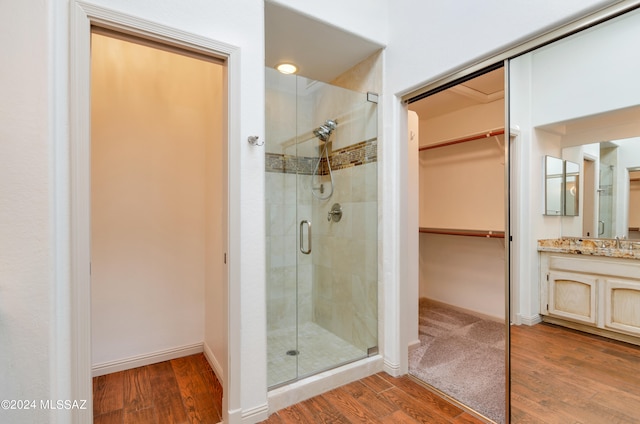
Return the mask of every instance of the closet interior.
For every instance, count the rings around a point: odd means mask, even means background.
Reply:
[[[497,422],[505,422],[505,255],[505,188],[506,184],[505,161],[506,152],[504,122],[504,70],[499,68],[409,103],[409,112],[417,114],[417,128],[410,128],[410,133],[418,134],[419,180],[419,273],[418,338],[409,349],[409,373],[482,417]]]

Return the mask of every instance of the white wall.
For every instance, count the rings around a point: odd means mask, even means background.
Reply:
[[[420,282],[420,296],[432,299],[467,310],[477,312],[498,319],[504,319],[505,307],[505,250],[504,239],[428,234],[421,233],[420,238],[420,258],[419,262]]]
[[[369,0],[364,7],[362,2],[358,0],[345,1],[341,0],[308,1],[292,0],[266,0],[266,1],[282,5],[298,11],[303,14],[310,16],[346,30],[367,39],[385,45],[388,39],[389,27],[388,13],[390,8],[395,4],[386,0]]]
[[[420,151],[420,227],[478,230],[504,231],[506,222],[504,205],[505,193],[504,145],[503,136],[498,136],[499,144],[494,137],[445,147]]]
[[[499,136],[443,147],[425,150],[419,152],[420,168],[419,176],[420,196],[419,212],[420,227],[488,231],[505,231],[505,179],[504,136]],[[503,240],[444,235],[420,234],[419,252],[419,297],[426,297],[500,319],[504,318],[505,270],[505,249]],[[461,109],[454,112],[432,118],[424,115],[420,121],[420,146],[426,146],[435,142],[449,140],[504,127],[504,99],[489,103]]]
[[[503,98],[492,102],[471,106],[449,113],[434,117],[420,116],[420,132],[421,136],[420,143],[421,147],[436,143],[463,137],[504,127],[504,107],[505,103]]]
[[[92,264],[92,349],[94,366],[178,348],[187,348],[204,340],[204,309],[205,267],[209,259],[205,255],[206,200],[207,185],[218,181],[205,179],[207,143],[220,142],[220,127],[212,126],[211,117],[222,115],[220,98],[214,100],[214,88],[220,94],[222,82],[222,65],[95,34],[92,38],[92,232],[91,260]]]
[[[0,2],[0,16],[5,16],[0,43],[5,54],[0,81],[0,137],[0,193],[0,247],[2,262],[0,269],[0,336],[3,398],[68,396],[72,382],[69,343],[71,324],[69,320],[68,215],[68,96],[68,3],[29,1]],[[394,338],[400,324],[398,275],[405,253],[398,240],[402,191],[407,179],[399,174],[406,137],[406,112],[394,96],[478,57],[598,5],[610,4],[614,1],[579,0],[535,2],[494,0],[476,4],[461,2],[418,3],[410,0],[379,3],[366,11],[373,14],[373,26],[361,12],[361,1],[334,2],[334,8],[315,2],[294,5],[355,32],[360,32],[389,46],[384,55],[384,91],[381,100],[380,188],[383,211],[381,280],[384,288],[385,361],[390,369],[399,369],[404,358]],[[196,0],[192,2],[140,0],[97,0],[92,2],[241,48],[240,74],[229,78],[242,89],[238,98],[232,99],[237,121],[229,123],[236,136],[231,142],[235,161],[230,164],[231,186],[231,232],[237,257],[229,257],[237,279],[230,282],[243,302],[231,306],[232,331],[237,340],[230,353],[236,359],[231,368],[230,408],[235,415],[245,412],[249,415],[266,402],[266,357],[264,273],[264,151],[248,145],[246,136],[264,133],[264,59],[263,3],[259,0]],[[13,422],[63,422],[64,413],[39,411],[17,413],[7,419]],[[505,22],[505,25],[490,25],[486,22]]]
[[[54,278],[57,258],[53,243],[55,237],[52,220],[54,209],[51,190],[51,137],[54,130],[50,114],[52,100],[49,75],[52,66],[47,59],[50,53],[49,40],[51,28],[48,21],[49,11],[46,3],[37,1],[13,2],[0,2],[0,15],[4,18],[0,30],[0,44],[5,57],[0,72],[0,188],[0,346],[0,368],[3,382],[0,386],[0,399],[48,399],[55,384],[57,344],[52,335],[58,331],[53,317],[56,312],[53,305],[56,289]],[[48,412],[44,410],[3,411],[0,415],[3,422],[48,422]]]
[[[395,94],[423,84],[428,81],[512,44],[517,40],[525,39],[598,8],[615,3],[615,0],[569,0],[561,2],[545,1],[533,3],[527,0],[506,1],[502,0],[493,0],[476,3],[462,0],[419,3],[411,0],[393,1],[388,11],[390,23],[386,73],[389,93]]]
[[[68,124],[66,111],[69,107],[68,88],[69,4],[65,2],[1,2],[2,17],[10,17],[3,26],[2,46],[8,66],[3,66],[1,82],[4,94],[1,101],[2,123],[2,252],[12,266],[2,267],[0,279],[2,286],[2,346],[3,398],[69,398],[72,389],[71,370],[69,300],[71,296],[69,283]],[[230,168],[233,210],[232,220],[234,256],[229,259],[237,280],[232,283],[242,301],[233,311],[235,343],[232,351],[235,383],[228,392],[232,413],[236,416],[266,403],[266,387],[264,321],[264,220],[254,218],[263,216],[263,151],[246,144],[247,135],[264,134],[263,67],[263,4],[261,0],[193,1],[186,8],[184,2],[126,1],[103,0],[94,3],[239,47],[238,73],[229,78],[239,96],[232,99],[234,121],[230,124],[234,162]],[[13,422],[68,422],[65,411],[21,411],[19,415],[6,418]]]
[[[633,51],[640,42],[640,32],[636,30],[640,25],[640,14],[635,13],[607,22],[555,43],[550,46],[532,52],[532,79],[531,83],[532,103],[532,126],[539,126],[565,121],[637,105],[640,82],[637,77],[638,57],[626,52]],[[579,54],[586,51],[598,52],[597,60],[590,54]],[[613,42],[617,48],[611,48]]]

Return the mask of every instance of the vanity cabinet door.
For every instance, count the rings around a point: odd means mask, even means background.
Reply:
[[[548,295],[547,314],[591,325],[596,325],[597,319],[597,279],[589,276],[575,273],[551,271],[547,274],[548,278]]]
[[[635,335],[640,335],[640,281],[617,279],[607,279],[604,284],[605,288],[605,303],[604,307],[605,317],[605,328],[607,328]]]

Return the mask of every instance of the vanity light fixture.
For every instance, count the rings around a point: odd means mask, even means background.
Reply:
[[[282,63],[275,68],[280,72],[284,74],[293,74],[297,72],[297,67],[294,65],[290,63]]]

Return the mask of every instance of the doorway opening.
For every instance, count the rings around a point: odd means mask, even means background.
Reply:
[[[91,62],[90,203],[91,313],[92,375],[99,376],[202,353],[219,380],[224,381],[228,352],[227,330],[228,276],[226,258],[228,239],[228,193],[226,125],[226,69],[224,60],[93,26],[91,33]],[[222,400],[214,420],[222,420]]]
[[[409,351],[409,373],[477,414],[496,422],[505,422],[505,353],[506,343],[505,304],[506,282],[505,270],[506,246],[505,188],[507,183],[505,133],[504,68],[494,66],[418,99],[409,100],[409,111],[417,114],[418,128],[410,128],[409,133],[418,134],[419,224],[419,261],[418,336]]]

